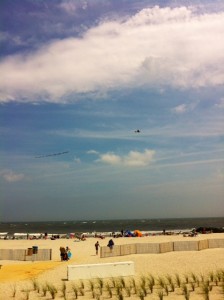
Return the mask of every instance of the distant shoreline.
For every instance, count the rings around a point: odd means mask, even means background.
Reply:
[[[194,228],[207,228],[224,229],[224,217],[218,217],[214,218],[184,218],[150,219],[141,219],[97,220],[59,221],[35,222],[0,222],[0,232],[6,232],[10,235],[17,233],[44,233],[55,234],[86,233],[105,233],[119,232],[127,230],[133,231],[138,230],[145,232],[151,232],[156,234],[164,230],[174,232],[190,231]]]
[[[96,238],[103,239],[107,237],[111,237],[116,238],[122,237],[126,238],[133,237],[137,237],[164,236],[180,235],[187,236],[196,236],[197,234],[224,233],[224,228],[199,228],[197,229],[174,230],[168,231],[142,231],[138,230],[139,236],[135,231],[113,232],[87,232],[65,233],[37,233],[39,232],[34,233],[20,232],[8,234],[7,232],[0,232],[0,239],[3,240],[47,240],[51,239],[52,240],[64,238],[65,239],[77,239],[79,240],[87,238]]]

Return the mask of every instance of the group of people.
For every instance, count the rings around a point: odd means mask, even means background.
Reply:
[[[72,256],[72,254],[70,248],[67,246],[66,248],[62,247],[60,247],[60,253],[61,261],[68,261]],[[110,239],[107,246],[109,247],[111,251],[112,251],[114,244],[113,240],[111,239]],[[98,255],[98,253],[100,245],[98,240],[95,244],[96,255]]]
[[[113,240],[111,239],[110,239],[107,246],[109,247],[111,251],[112,251],[114,244]],[[100,245],[98,240],[95,244],[96,255],[98,255],[98,252]]]
[[[62,247],[60,247],[60,253],[61,261],[67,261],[71,258],[72,254],[69,247],[67,246],[66,248]]]

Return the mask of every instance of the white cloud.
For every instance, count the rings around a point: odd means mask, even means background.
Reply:
[[[224,168],[218,168],[215,173],[214,176],[214,178],[222,182],[223,185],[224,179]]]
[[[86,154],[92,154],[96,155],[100,153],[95,150],[90,150],[86,152],[88,153]]]
[[[195,101],[189,104],[184,104],[184,103],[177,106],[171,109],[172,112],[178,114],[183,114],[187,112],[192,111],[195,109],[199,102],[200,101],[195,100]]]
[[[179,105],[173,108],[172,111],[177,114],[181,114],[186,112],[187,111],[187,107],[186,104],[183,104]]]
[[[100,159],[99,161],[109,164],[113,165],[117,165],[121,163],[121,157],[119,157],[119,156],[112,153],[108,153],[100,155]]]
[[[80,158],[74,157],[74,162],[78,164],[82,163],[81,162]]]
[[[77,8],[77,4],[73,1],[69,0],[65,1],[64,1],[60,3],[59,7],[64,10],[68,13],[70,14],[76,12]]]
[[[2,170],[0,173],[1,176],[8,182],[15,182],[20,181],[24,179],[24,174],[20,173],[17,173],[11,170]]]
[[[142,153],[137,151],[131,151],[125,156],[120,156],[113,153],[108,153],[100,155],[100,159],[98,161],[112,165],[120,165],[134,167],[144,167],[149,165],[152,161],[155,151],[147,149]]]
[[[79,1],[69,0],[65,0],[61,2],[58,7],[65,11],[66,13],[71,14],[78,13],[79,8],[84,9],[82,10],[86,10],[88,6],[88,5],[87,1],[81,1],[77,2]]]
[[[0,83],[0,101],[11,101],[15,99],[32,102],[42,98],[55,102],[69,101],[66,97],[73,93],[90,93],[125,87],[154,86],[160,89],[167,86],[178,88],[195,88],[209,86],[224,85],[223,67],[224,63],[224,29],[223,25],[224,19],[224,12],[218,13],[198,15],[194,14],[189,8],[183,7],[173,9],[155,7],[148,9],[144,9],[137,14],[124,21],[111,21],[103,22],[96,27],[88,30],[82,38],[69,38],[52,42],[34,53],[27,55],[20,55],[10,56],[1,60],[0,66],[3,76]],[[76,9],[70,0],[64,3],[68,9]]]
[[[216,107],[223,109],[224,107],[224,98],[221,98],[218,103],[215,104]]]

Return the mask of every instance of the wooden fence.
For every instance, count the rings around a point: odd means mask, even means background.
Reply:
[[[0,260],[9,260],[28,261],[47,261],[52,259],[52,249],[39,249],[34,255],[30,249],[0,249]]]
[[[198,251],[211,248],[224,248],[224,239],[208,239],[204,240],[182,241],[171,242],[157,243],[137,243],[133,244],[115,245],[112,250],[108,247],[105,246],[100,248],[100,257],[102,258],[120,256],[135,254],[153,253],[157,254],[175,251]]]

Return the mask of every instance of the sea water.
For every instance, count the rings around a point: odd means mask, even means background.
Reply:
[[[61,234],[67,233],[98,232],[119,232],[122,230],[128,230],[132,231],[136,230],[145,231],[163,231],[164,229],[167,231],[176,231],[191,230],[192,228],[205,227],[224,228],[224,217],[217,218],[180,218],[158,219],[131,219],[109,220],[80,220],[58,221],[36,222],[0,222],[0,232],[8,232],[9,234],[18,233],[56,233]]]

